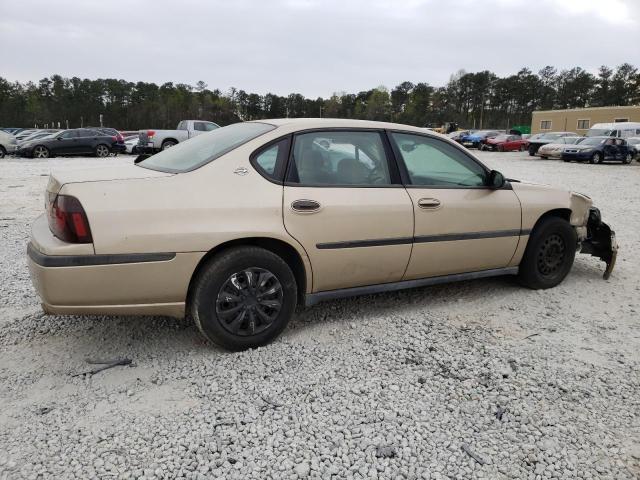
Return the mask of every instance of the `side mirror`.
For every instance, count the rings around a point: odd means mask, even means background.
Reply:
[[[59,141],[63,140],[62,136],[57,136],[59,137],[56,137],[58,141]]]
[[[488,179],[488,186],[493,189],[498,189],[503,187],[505,183],[505,179],[503,175],[499,172],[495,170],[491,170]]]
[[[134,161],[134,164],[136,164],[145,160],[151,156],[150,154],[139,154]]]

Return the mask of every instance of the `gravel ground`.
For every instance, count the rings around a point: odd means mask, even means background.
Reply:
[[[523,153],[479,153],[486,162],[508,176],[561,185],[590,195],[616,230],[621,247],[618,265],[609,282],[601,279],[603,264],[581,254],[563,285],[548,291],[525,290],[508,278],[489,279],[326,303],[298,313],[282,337],[270,346],[241,353],[223,353],[204,342],[190,322],[164,318],[74,317],[43,316],[29,278],[24,255],[31,221],[41,212],[48,169],[127,161],[131,158],[30,160],[0,160],[0,478],[207,478],[226,479],[337,478],[640,479],[640,280],[637,235],[640,230],[640,165],[584,165],[531,159]],[[73,376],[92,368],[85,359],[129,357],[134,362],[90,376]]]

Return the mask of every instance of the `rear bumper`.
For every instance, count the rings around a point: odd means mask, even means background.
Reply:
[[[56,242],[63,244],[51,234],[34,224],[32,240],[27,249],[28,265],[33,285],[41,299],[45,312],[61,314],[107,314],[184,316],[186,298],[189,284],[196,267],[205,252],[171,253],[94,254],[65,254],[64,248],[56,248],[57,252],[42,252]],[[38,238],[48,234],[56,240]],[[40,244],[47,248],[39,249]]]
[[[122,144],[114,144],[112,147],[112,151],[116,153],[125,153],[126,151],[126,145]]]

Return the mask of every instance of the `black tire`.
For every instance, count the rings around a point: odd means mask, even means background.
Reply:
[[[524,145],[520,145],[519,150],[520,152],[524,152],[526,150],[526,146]]]
[[[571,162],[570,161],[569,159],[565,158],[563,158],[563,161],[567,163]]]
[[[104,158],[108,157],[111,153],[110,149],[107,145],[103,144],[99,144],[95,147],[94,154],[95,156],[99,158]]]
[[[622,161],[623,164],[629,164],[632,162],[633,158],[633,156],[629,153],[627,153]]]
[[[591,157],[589,160],[589,163],[594,164],[598,164],[602,162],[602,156],[599,152],[595,152]]]
[[[297,285],[291,269],[281,257],[265,249],[247,246],[229,249],[213,257],[205,263],[194,280],[193,288],[190,298],[189,311],[197,327],[208,340],[226,349],[236,351],[266,345],[274,339],[284,330],[293,314],[297,303]],[[255,284],[256,280],[260,281],[263,275],[266,280],[263,287]],[[249,277],[253,278],[254,284],[251,288]],[[259,288],[269,289],[261,294]],[[269,315],[273,318],[264,321]]]
[[[165,150],[174,146],[178,143],[172,140],[167,140],[163,142],[161,146],[161,150]]]
[[[521,284],[531,289],[545,289],[555,287],[567,276],[573,264],[577,246],[577,236],[573,227],[564,219],[557,217],[547,217],[541,221],[536,226],[530,237],[522,260],[520,264],[518,277]]]
[[[549,158],[546,156],[541,155],[540,158],[545,160]]]
[[[4,158],[6,155],[6,151],[4,147],[2,146],[0,146],[0,159]]]
[[[529,152],[529,156],[535,156],[536,152],[536,149],[533,147],[529,147],[528,152]]]

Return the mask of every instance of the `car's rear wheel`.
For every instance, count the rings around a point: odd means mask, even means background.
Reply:
[[[504,146],[502,145],[498,145],[497,149],[498,149],[499,152],[504,152],[505,150]]]
[[[624,158],[623,161],[624,164],[630,164],[633,158],[634,157],[630,154],[632,153],[627,153]]]
[[[40,145],[36,146],[33,150],[33,157],[36,158],[48,158],[50,157],[50,153],[49,149],[44,146]]]
[[[546,159],[544,160],[548,159],[548,157],[543,155],[540,155],[541,160],[542,159]]]
[[[172,141],[173,140],[168,140],[164,142],[163,142],[161,146],[161,150],[165,150],[172,147],[176,145],[176,142]]]
[[[557,217],[548,217],[540,222],[531,234],[522,260],[519,269],[519,279],[521,284],[533,289],[542,289],[551,288],[557,285],[567,276],[574,262],[577,244],[577,237],[575,231],[567,220]]]
[[[199,272],[194,281],[189,308],[192,317],[203,335],[213,343],[230,350],[240,350],[257,347],[267,344],[279,335],[287,325],[294,312],[297,300],[297,285],[291,269],[281,257],[267,250],[256,247],[236,247],[211,258]]]
[[[519,150],[520,152],[524,152],[526,150],[526,146],[524,145],[520,145]]]
[[[95,156],[100,158],[104,158],[109,156],[110,154],[110,150],[108,146],[103,144],[100,144],[96,146],[95,151]]]
[[[4,158],[6,155],[6,149],[5,151],[4,147],[0,146],[0,159]]]
[[[599,152],[595,152],[590,159],[589,163],[590,162],[592,164],[598,164],[602,161],[602,157],[600,153]]]
[[[535,156],[536,152],[536,149],[534,147],[530,147],[528,150],[529,154],[529,156]]]

